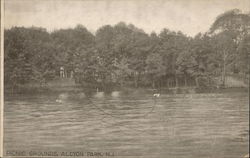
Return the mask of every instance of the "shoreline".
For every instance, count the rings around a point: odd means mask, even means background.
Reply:
[[[145,87],[134,88],[132,87],[121,87],[119,88],[115,88],[111,91],[103,91],[101,92],[107,93],[111,93],[115,91],[119,91],[128,93],[137,91],[140,92],[152,93],[171,94],[185,94],[206,93],[221,93],[240,92],[248,92],[250,88],[246,87],[234,87],[218,88],[210,87],[212,88],[207,88],[187,87],[180,87],[166,88],[156,89]],[[75,85],[76,86],[70,86],[50,87],[27,87],[23,86],[19,87],[14,91],[10,88],[5,87],[4,90],[4,95],[8,95],[6,96],[12,95],[33,94],[38,94],[65,93],[83,93],[81,92],[88,93],[96,93],[96,89],[92,88],[88,88]]]

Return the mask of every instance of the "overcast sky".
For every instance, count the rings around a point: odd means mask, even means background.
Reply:
[[[101,26],[107,24],[113,25],[121,21],[128,23],[131,23],[149,33],[153,31],[159,33],[164,28],[177,31],[179,30],[188,35],[193,36],[199,32],[203,32],[207,31],[218,15],[228,10],[236,8],[240,9],[244,12],[250,12],[250,0],[150,0],[73,0],[5,0],[5,28],[10,28],[13,26],[26,26],[24,27],[35,26],[43,27],[50,31],[56,29],[74,27],[78,24],[82,24],[88,29],[93,32],[97,30]]]

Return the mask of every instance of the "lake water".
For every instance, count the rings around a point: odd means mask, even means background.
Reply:
[[[83,94],[76,94],[30,95],[23,95],[6,97],[5,101],[4,116],[4,152],[11,151],[24,151],[28,152],[33,151],[41,152],[50,151],[62,152],[66,151],[71,152],[97,152],[104,153],[108,152],[120,157],[128,157],[185,158],[238,158],[243,157],[248,153],[249,141],[249,113],[248,94],[244,92],[189,94],[163,94],[158,98],[154,99],[153,94],[123,94],[118,92],[111,94],[94,94],[88,97]]]

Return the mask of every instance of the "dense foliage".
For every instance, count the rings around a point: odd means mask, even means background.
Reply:
[[[67,76],[72,73],[74,79],[77,84],[85,86],[93,86],[100,89],[105,89],[117,86],[151,87],[155,88],[164,87],[194,86],[198,87],[217,86],[214,81],[219,76],[221,85],[225,84],[226,75],[233,74],[242,75],[248,78],[249,74],[250,36],[250,15],[241,13],[239,10],[231,10],[219,16],[209,30],[203,34],[199,33],[194,37],[189,37],[182,33],[163,29],[158,35],[154,32],[149,35],[142,30],[131,24],[119,23],[114,26],[106,25],[98,29],[95,35],[90,32],[83,26],[79,25],[72,29],[61,29],[49,33],[45,29],[33,27],[29,28],[19,27],[14,27],[5,31],[5,39],[4,43],[5,57],[5,83],[14,87],[25,83],[36,82],[42,84],[59,77],[60,67],[64,67]]]

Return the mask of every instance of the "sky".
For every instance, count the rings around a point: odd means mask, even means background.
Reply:
[[[150,33],[153,31],[159,33],[164,27],[174,31],[182,31],[185,35],[193,36],[200,32],[206,32],[215,20],[217,16],[226,11],[237,8],[245,12],[250,12],[250,0],[5,0],[4,6],[5,10],[4,15],[4,23],[6,30],[14,26],[20,26],[29,27],[34,26],[46,28],[49,32],[61,28],[72,28],[79,24],[81,24],[93,33],[100,27],[107,24],[114,25],[119,22],[123,21],[128,24],[132,23],[137,27],[143,29],[146,33]]]

